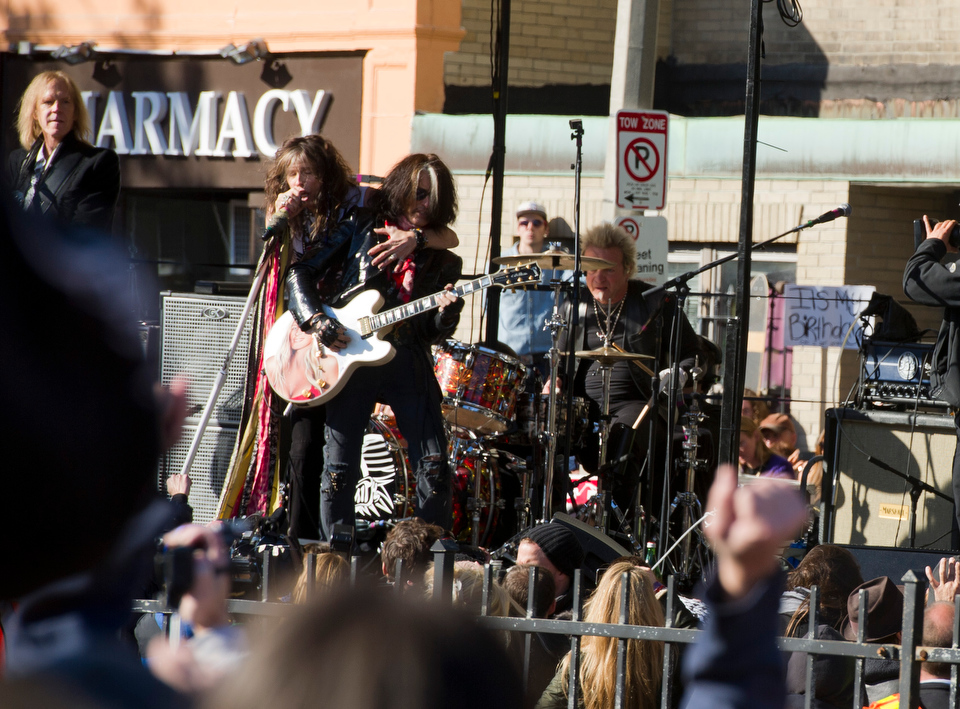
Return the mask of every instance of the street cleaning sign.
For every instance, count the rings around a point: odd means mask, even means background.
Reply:
[[[649,209],[663,209],[665,205],[667,156],[668,114],[662,111],[630,111],[622,110],[617,113],[618,168],[617,173],[617,204],[619,208],[642,210]]]
[[[790,347],[797,346],[838,347],[842,345],[846,349],[857,349],[861,337],[862,323],[859,316],[869,303],[875,287],[850,285],[832,287],[786,284],[784,288],[784,345]],[[872,323],[872,318],[868,318],[868,322]]]

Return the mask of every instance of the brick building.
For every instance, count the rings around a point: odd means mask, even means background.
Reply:
[[[913,250],[912,220],[926,213],[943,218],[958,216],[958,82],[955,69],[960,53],[952,39],[960,23],[960,6],[925,1],[803,0],[801,25],[789,28],[778,17],[775,4],[764,4],[764,47],[754,225],[754,241],[761,241],[847,201],[854,215],[790,237],[769,256],[754,253],[754,270],[808,285],[862,284],[904,301],[900,282],[903,265]],[[666,208],[673,274],[737,249],[749,3],[661,0],[658,27],[655,108],[671,112],[670,161]],[[569,167],[573,153],[565,116],[607,116],[616,3],[569,0],[515,1],[511,26],[510,113],[508,125],[502,247],[508,246],[513,227],[510,205],[536,196],[569,225],[573,222],[573,179]],[[856,352],[798,346],[792,353],[792,409],[812,444],[821,429],[823,411],[846,397],[860,370]],[[465,33],[459,52],[447,57],[444,71],[447,113],[488,111],[490,6],[478,0],[463,0],[462,20]],[[459,230],[468,261],[487,232],[488,206],[478,209],[486,156],[462,155],[441,128],[444,121],[464,120],[466,116],[420,116],[414,122],[414,145],[450,151],[464,198]],[[600,220],[606,121],[585,121],[582,223],[585,228]],[[706,274],[693,288],[722,293],[730,286],[729,273]],[[906,303],[922,327],[936,327],[940,314]],[[488,119],[477,117],[475,129],[462,124],[457,129],[468,135],[487,128]]]

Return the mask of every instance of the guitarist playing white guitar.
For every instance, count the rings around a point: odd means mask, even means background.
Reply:
[[[448,251],[419,251],[385,274],[375,276],[390,305],[406,307],[421,296],[435,294],[437,307],[403,321],[387,338],[396,352],[392,359],[378,366],[362,367],[340,384],[335,396],[326,401],[324,468],[321,481],[321,521],[324,534],[330,540],[334,524],[355,524],[354,495],[359,478],[363,438],[376,402],[381,401],[393,407],[400,431],[407,441],[411,467],[416,471],[417,491],[416,515],[449,529],[451,522],[451,477],[447,461],[445,428],[441,411],[442,396],[434,372],[429,346],[450,336],[457,325],[463,301],[451,292],[460,275],[460,259]],[[290,268],[286,281],[290,312],[301,330],[316,338],[332,353],[342,352],[357,342],[325,307],[346,291],[369,289],[376,270],[367,254],[375,222],[365,210],[356,210],[342,220],[345,225],[353,219],[354,238],[336,251],[322,250],[316,257],[309,254]],[[382,186],[367,198],[377,218],[404,230],[444,227],[456,218],[456,194],[452,175],[436,155],[415,154],[403,159],[385,176]],[[358,296],[349,302],[374,297],[375,293]]]

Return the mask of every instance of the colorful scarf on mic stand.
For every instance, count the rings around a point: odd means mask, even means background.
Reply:
[[[291,240],[291,232],[288,225],[279,236],[279,249],[266,249],[258,267],[269,269],[258,297],[250,343],[244,402],[238,436],[219,501],[217,519],[225,519],[259,513],[266,515],[272,514],[282,504],[279,496],[280,458],[278,447],[282,400],[274,395],[263,369],[263,346],[270,329],[283,311],[286,273],[295,255]],[[355,211],[342,216],[338,224],[309,251],[311,257],[331,258],[353,237],[358,217]]]

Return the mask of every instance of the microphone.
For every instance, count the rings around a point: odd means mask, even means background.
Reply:
[[[806,222],[803,226],[804,228],[814,225],[829,222],[841,217],[848,217],[852,211],[850,204],[844,203],[835,209],[824,213],[815,219]]]
[[[290,212],[284,207],[280,207],[271,217],[268,221],[264,232],[261,237],[262,241],[266,242],[275,236],[285,228],[290,216]]]

